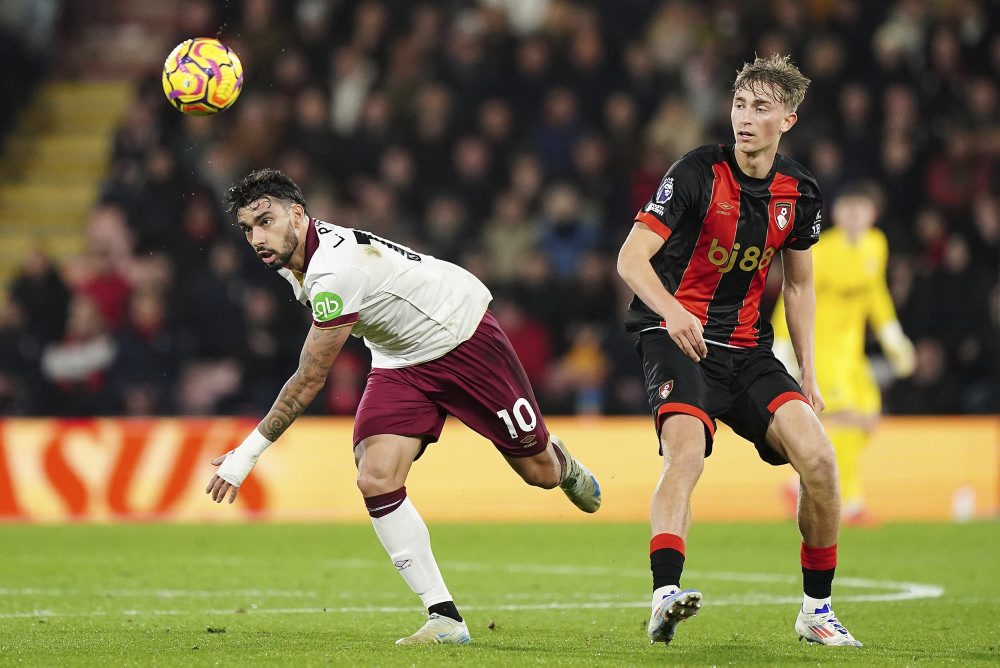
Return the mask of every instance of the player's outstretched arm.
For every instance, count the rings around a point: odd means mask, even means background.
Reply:
[[[323,387],[333,363],[351,332],[353,325],[346,325],[338,328],[324,329],[313,326],[304,342],[297,370],[285,384],[267,415],[241,445],[230,452],[215,459],[211,463],[220,468],[206,486],[206,493],[211,495],[214,501],[221,503],[229,492],[229,504],[235,500],[240,486],[265,448],[273,444],[305,409]]]
[[[338,328],[324,329],[315,326],[311,328],[302,348],[298,368],[291,378],[287,381],[269,412],[257,427],[260,433],[273,442],[281,435],[312,401],[324,385],[335,360],[351,332],[353,325],[346,325]]]
[[[703,337],[704,328],[699,319],[685,309],[664,287],[649,261],[665,243],[663,239],[642,222],[636,222],[620,250],[617,266],[618,272],[626,283],[644,303],[661,316],[671,337],[684,353],[696,362],[700,362],[708,353]]]
[[[879,264],[873,276],[869,290],[869,320],[890,365],[896,376],[902,378],[910,376],[915,369],[916,360],[913,343],[904,333],[898,319],[886,278],[886,266],[888,250],[884,235],[870,230],[869,235],[875,235],[873,243],[877,250],[875,254]]]
[[[813,281],[813,266],[811,249],[801,250],[785,249],[782,253],[784,276],[783,292],[786,320],[790,337],[801,372],[801,383],[804,394],[812,404],[815,411],[820,412],[825,406],[816,380],[814,355],[815,323],[815,295]]]

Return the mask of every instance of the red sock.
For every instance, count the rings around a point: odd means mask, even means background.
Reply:
[[[803,578],[803,589],[805,594],[812,598],[823,599],[831,596],[833,580],[837,563],[837,544],[827,547],[812,547],[803,543],[801,549],[801,559]]]
[[[685,559],[685,543],[682,537],[667,532],[655,535],[650,542],[650,561],[653,578],[653,591],[665,586],[679,586],[681,576]]]
[[[811,570],[825,571],[836,568],[837,563],[837,544],[827,547],[811,547],[802,542],[800,557],[802,567]]]
[[[666,533],[662,533],[654,536],[650,542],[650,554],[660,549],[672,549],[678,551],[683,557],[685,554],[685,542],[683,538],[674,534]]]

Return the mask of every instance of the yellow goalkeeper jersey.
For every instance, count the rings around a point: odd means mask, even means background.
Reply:
[[[839,228],[834,227],[824,233],[813,247],[814,283],[816,296],[815,349],[817,380],[824,395],[839,385],[851,383],[857,376],[860,367],[867,369],[867,361],[864,354],[866,326],[869,322],[875,331],[898,319],[886,281],[887,242],[883,233],[876,229],[868,229],[854,245]],[[772,318],[776,339],[789,340],[783,302],[780,298]]]

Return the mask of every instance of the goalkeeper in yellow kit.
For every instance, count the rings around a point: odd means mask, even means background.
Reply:
[[[915,363],[913,345],[901,329],[885,279],[888,250],[885,235],[873,227],[878,214],[876,202],[869,191],[858,186],[843,191],[832,206],[833,226],[823,233],[813,249],[814,279],[816,298],[815,331],[815,361],[817,381],[826,403],[822,421],[835,448],[839,471],[844,523],[869,523],[859,467],[860,454],[877,422],[881,409],[880,391],[865,353],[866,326],[870,324],[893,371],[899,378],[911,375]],[[786,323],[783,303],[779,299],[772,319],[775,331],[774,352],[794,376],[798,371]]]

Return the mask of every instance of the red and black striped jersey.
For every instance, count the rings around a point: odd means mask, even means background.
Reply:
[[[806,250],[819,239],[822,200],[815,178],[798,163],[777,154],[771,172],[764,178],[750,178],[739,169],[731,145],[707,145],[691,151],[670,167],[651,199],[634,218],[664,238],[665,243],[650,261],[666,289],[691,313],[703,322],[705,340],[720,344],[746,348],[772,344],[773,334],[769,322],[760,315],[760,300],[774,255],[783,249]],[[661,317],[635,296],[627,311],[626,326],[631,333],[666,326]]]

